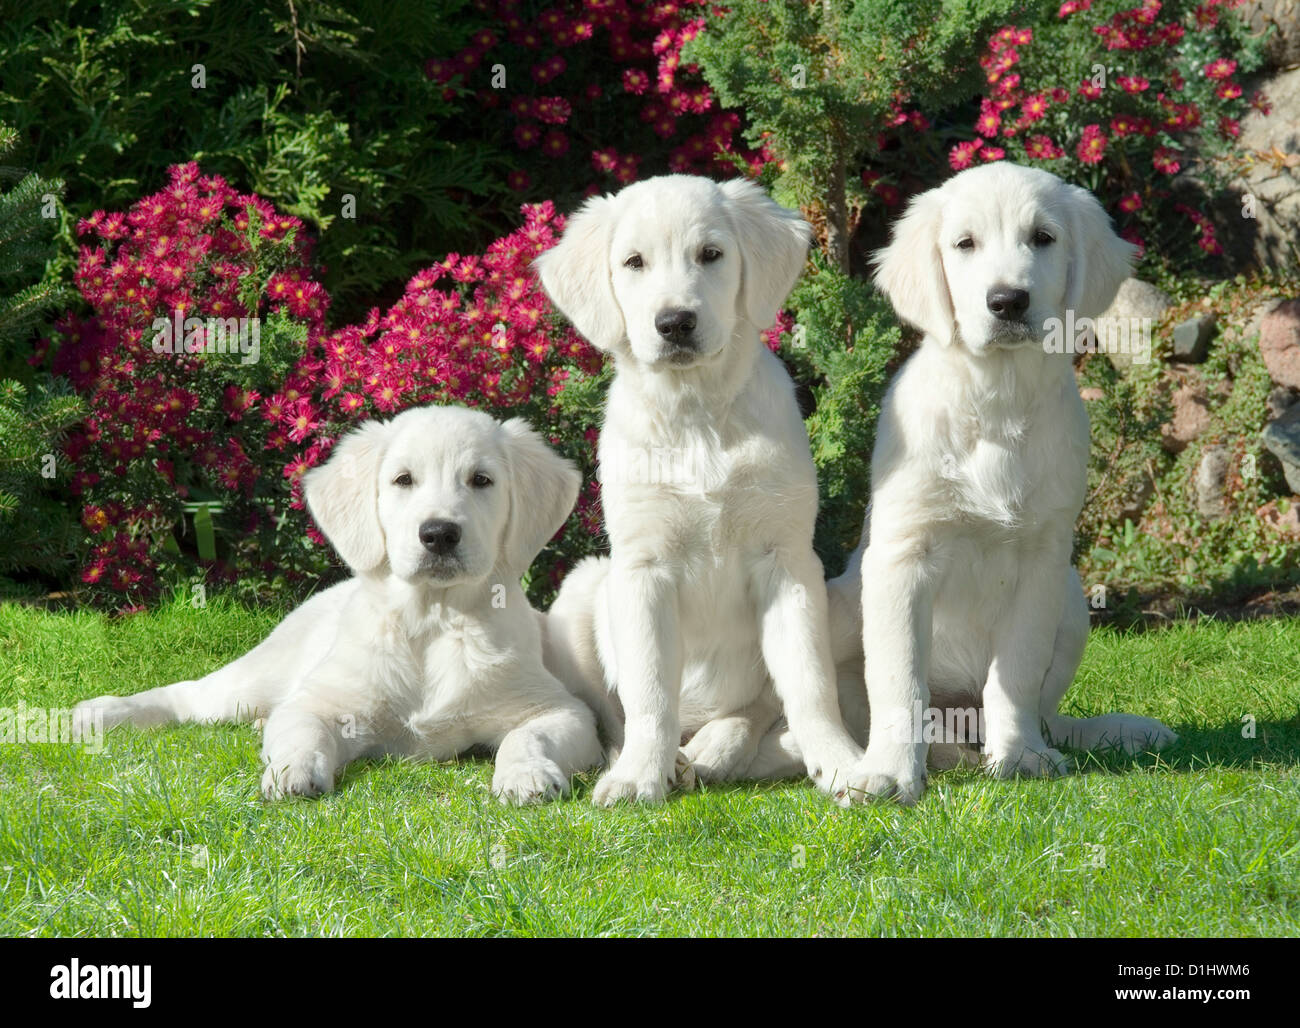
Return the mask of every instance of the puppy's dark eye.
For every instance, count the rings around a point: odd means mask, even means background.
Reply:
[[[975,244],[973,238],[966,236],[958,240],[955,245],[957,249],[965,251],[970,251],[975,248]]]
[[[493,484],[493,481],[488,475],[481,473],[475,473],[471,479],[471,484],[474,488],[479,489],[487,488]]]
[[[402,473],[393,480],[393,484],[399,487],[406,488],[413,486],[413,479],[409,473]]]
[[[710,246],[706,246],[701,253],[701,262],[706,264],[715,262],[722,257],[722,251],[716,247]]]
[[[1055,242],[1055,237],[1045,230],[1037,230],[1033,237],[1033,245],[1040,247],[1050,245]]]
[[[640,254],[633,254],[624,261],[624,266],[632,270],[640,270],[643,266],[643,260]]]

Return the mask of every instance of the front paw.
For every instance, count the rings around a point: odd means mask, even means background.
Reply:
[[[666,772],[654,765],[631,766],[625,759],[620,759],[600,778],[593,792],[593,802],[599,806],[608,807],[623,802],[662,803],[674,783],[675,764],[672,772]]]
[[[334,773],[322,753],[298,754],[288,759],[274,759],[268,758],[262,780],[261,790],[264,800],[271,801],[296,796],[310,798],[332,791],[334,783]]]
[[[510,766],[498,765],[494,773],[491,792],[503,803],[511,805],[526,805],[544,802],[567,794],[570,790],[570,780],[555,762],[548,759],[541,759],[534,763],[527,763]]]
[[[832,798],[838,804],[844,806],[861,801],[862,797],[853,795],[852,788],[854,770],[863,757],[862,751],[845,736],[841,739],[823,740],[812,752],[804,754],[805,768],[818,790]]]
[[[1019,776],[1028,777],[1055,777],[1068,774],[1072,771],[1072,764],[1064,755],[1041,740],[1013,740],[1002,743],[990,744],[985,748],[984,763],[989,773],[995,777],[1005,779]]]
[[[880,746],[872,747],[869,742],[867,750],[850,775],[848,783],[848,798],[852,803],[872,799],[891,799],[904,806],[915,805],[927,787],[924,745]]]

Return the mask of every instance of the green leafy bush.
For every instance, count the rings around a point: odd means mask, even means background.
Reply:
[[[901,333],[886,300],[862,279],[849,277],[815,251],[810,267],[787,302],[797,313],[797,323],[783,335],[781,352],[798,381],[810,389],[814,408],[806,421],[818,471],[820,506],[815,545],[829,576],[840,572],[851,549],[858,543],[870,491],[870,457],[874,444],[875,426],[890,370],[900,347]]]
[[[826,246],[829,259],[844,271],[849,271],[849,241],[863,210],[872,205],[897,206],[900,180],[929,185],[943,168],[942,133],[933,129],[932,116],[960,104],[979,89],[982,77],[973,56],[990,30],[1010,13],[1043,6],[1000,0],[953,3],[931,0],[902,4],[889,0],[848,0],[842,3],[809,3],[804,0],[734,0],[707,22],[706,31],[684,49],[684,58],[698,62],[723,104],[743,110],[748,120],[747,136],[773,156],[774,165],[765,178],[781,201],[807,209]]]
[[[80,418],[83,407],[65,383],[53,381],[48,375],[33,375],[28,363],[32,338],[44,318],[68,299],[70,292],[45,265],[53,252],[51,239],[60,209],[57,200],[63,184],[7,167],[0,169],[0,181],[21,177],[12,188],[0,191],[0,576],[24,569],[50,577],[72,564],[76,523],[52,489],[62,468],[57,448],[64,432]],[[15,144],[16,131],[0,124],[0,157],[7,156]]]
[[[429,54],[462,44],[480,24],[467,0],[267,4],[246,0],[110,0],[104,3],[38,1],[8,6],[0,27],[4,72],[0,103],[30,149],[32,166],[68,182],[68,210],[82,218],[95,209],[122,209],[163,182],[169,165],[193,160],[318,229],[326,283],[341,312],[354,316],[443,251],[475,246],[510,209],[498,144],[472,130],[478,103],[429,80],[423,68]],[[71,264],[76,241],[65,235],[65,262]]]

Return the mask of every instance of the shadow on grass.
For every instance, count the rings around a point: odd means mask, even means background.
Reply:
[[[336,779],[334,793],[338,793],[363,784],[362,779],[394,767],[411,768],[432,773],[463,768],[480,768],[489,782],[495,767],[493,755],[486,747],[475,747],[451,760],[439,761],[392,755],[359,758],[346,765]],[[563,799],[568,800],[588,798],[603,768],[598,768],[570,775],[570,791]],[[503,807],[507,807],[489,792],[485,792],[484,800]],[[441,791],[442,783],[430,781],[427,788]]]
[[[1300,568],[1248,565],[1234,568],[1231,573],[1214,578],[1198,588],[1143,591],[1133,588],[1110,608],[1093,611],[1093,624],[1140,632],[1162,628],[1175,623],[1210,619],[1229,622],[1257,620],[1276,617],[1300,617]]]
[[[1187,774],[1209,770],[1252,770],[1264,765],[1280,768],[1300,767],[1300,713],[1291,719],[1252,722],[1230,721],[1215,729],[1189,724],[1169,726],[1178,734],[1178,742],[1162,751],[1128,755],[1117,749],[1087,751],[1063,749],[1073,762],[1075,774],[1102,774],[1116,776],[1155,768]],[[479,768],[488,782],[494,767],[492,753],[478,747],[449,761],[438,762],[399,756],[366,757],[351,762],[340,773],[331,794],[310,799],[298,798],[274,801],[270,807],[286,803],[312,803],[347,794],[371,784],[365,779],[395,768],[416,768],[430,775],[424,783],[405,778],[396,786],[417,796],[431,797],[453,790],[449,783],[437,780],[437,773],[464,768]],[[802,788],[832,804],[828,797],[822,796],[808,778],[794,778],[701,783],[691,791],[675,789],[666,798],[671,804],[690,796],[726,795],[761,796]],[[546,802],[587,803],[604,767],[598,767],[571,776],[569,794]],[[975,768],[961,767],[942,771],[930,770],[930,781],[959,786],[992,781]],[[485,789],[482,801],[506,809],[527,809],[505,806]],[[250,778],[250,789],[260,793],[260,771]],[[199,726],[169,726],[160,730],[182,730]],[[624,803],[619,808],[636,810],[638,805]]]
[[[1300,767],[1300,713],[1292,719],[1254,722],[1230,721],[1219,729],[1193,725],[1171,725],[1179,737],[1177,743],[1155,754],[1145,753],[1130,756],[1117,751],[1071,751],[1080,771],[1115,773],[1160,766],[1173,771],[1187,773],[1214,768],[1230,770],[1246,770],[1263,764],[1288,767]],[[1243,736],[1243,731],[1253,732],[1253,737]]]
[[[1300,718],[1300,714],[1289,720],[1260,721],[1248,726],[1239,722],[1229,722],[1219,729],[1190,725],[1171,725],[1179,737],[1178,742],[1162,751],[1130,755],[1118,750],[1085,751],[1065,749],[1065,753],[1074,760],[1074,774],[1100,774],[1118,776],[1158,767],[1171,772],[1188,774],[1212,769],[1229,770],[1250,770],[1265,765],[1281,768],[1300,767]],[[771,792],[811,783],[799,778],[771,781],[746,781],[717,783],[701,786],[699,791],[705,794],[741,793],[751,795]],[[930,783],[961,787],[993,781],[974,768],[961,767],[941,771],[929,770]],[[1243,729],[1254,731],[1254,738],[1242,737]]]

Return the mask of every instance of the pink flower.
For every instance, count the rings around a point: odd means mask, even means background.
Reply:
[[[560,97],[543,97],[536,101],[534,107],[534,113],[538,120],[548,124],[557,125],[565,125],[571,116],[572,108],[568,101]]]
[[[552,158],[560,158],[569,151],[569,139],[564,133],[554,130],[547,134],[542,144],[542,152]]]
[[[1204,75],[1211,80],[1223,80],[1229,78],[1235,71],[1237,67],[1237,62],[1221,57],[1206,64],[1203,71]]]
[[[628,68],[623,73],[622,82],[625,91],[637,95],[643,95],[649,87],[650,81],[646,72],[638,68]]]
[[[973,162],[975,153],[984,145],[984,140],[977,138],[970,141],[959,143],[953,146],[949,153],[949,163],[953,170],[962,170],[971,166]]]
[[[975,129],[981,136],[990,137],[997,135],[1001,122],[1000,115],[997,109],[988,99],[983,99],[981,107],[981,113],[975,124]]]
[[[1048,136],[1039,134],[1028,138],[1025,142],[1026,155],[1031,159],[1040,160],[1055,159],[1064,156],[1064,151],[1051,140]]]
[[[1086,125],[1076,149],[1076,155],[1080,161],[1086,164],[1095,164],[1100,162],[1104,156],[1107,143],[1107,138],[1099,125],[1095,124]]]
[[[516,145],[521,149],[529,149],[537,145],[541,140],[541,131],[535,122],[522,122],[516,126],[513,134]]]
[[[1102,90],[1101,86],[1096,84],[1090,79],[1084,79],[1077,90],[1078,95],[1082,96],[1087,99],[1096,99],[1100,98],[1102,94]]]
[[[1047,96],[1041,93],[1027,96],[1021,103],[1021,115],[1025,122],[1028,123],[1039,120],[1044,117],[1048,109],[1049,103]]]
[[[1158,171],[1171,176],[1177,173],[1180,169],[1180,164],[1174,151],[1166,147],[1157,147],[1152,159],[1153,167]]]

